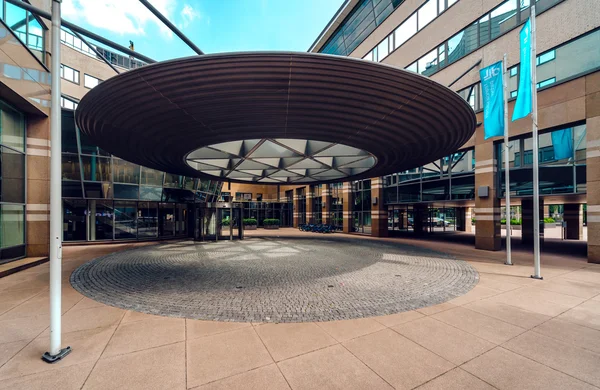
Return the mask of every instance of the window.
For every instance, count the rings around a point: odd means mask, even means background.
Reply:
[[[509,73],[510,71],[510,77],[515,77],[517,75],[518,71],[518,67],[516,66],[511,68],[510,67]]]
[[[446,42],[439,46],[439,59],[437,63],[437,69],[430,68],[427,75],[431,75],[446,65],[457,61],[487,43],[511,30],[526,20],[529,10],[529,0],[507,0],[472,24],[455,35]],[[538,56],[538,65],[555,60],[557,55],[553,50]],[[538,0],[538,5],[555,4],[563,0]],[[597,43],[595,48],[588,47],[589,53],[597,53]],[[419,29],[423,28],[420,14],[419,12]],[[516,76],[516,69],[511,69],[511,77]],[[430,7],[431,0],[421,7]],[[418,72],[425,74],[423,69],[419,65]],[[448,1],[448,7],[455,2]],[[413,70],[414,63],[408,69]],[[549,7],[542,7],[541,12]],[[421,59],[416,61],[421,65]],[[447,48],[442,47],[447,43]]]
[[[538,66],[551,61],[555,59],[556,57],[556,50],[551,50],[547,52],[540,55],[536,58],[536,65]]]
[[[418,60],[418,71],[420,74],[429,75],[435,73],[438,68],[437,60],[438,62],[437,50],[433,50],[433,51],[424,56]]]
[[[505,33],[510,30],[517,25],[517,13],[516,0],[508,0],[498,7],[491,12],[491,40]]]
[[[70,67],[63,64],[61,64],[60,70],[60,74],[61,78],[79,85],[80,81],[80,72]]]
[[[437,7],[436,0],[427,0],[429,1],[419,8],[418,13],[418,30],[422,29],[428,24],[436,18],[437,14]]]
[[[542,88],[555,83],[556,82],[556,78],[554,77],[547,79],[537,83],[537,85],[536,83],[537,88]]]
[[[417,33],[417,14],[415,13],[407,19],[395,30],[394,34],[395,38],[394,43],[394,50],[400,46]]]
[[[377,50],[378,56],[377,60],[380,61],[389,55],[389,45],[388,38],[386,38],[377,46]]]
[[[61,107],[67,109],[71,110],[75,110],[78,106],[78,103],[74,101],[64,97],[61,97]]]
[[[99,79],[95,77],[85,74],[84,77],[84,86],[87,88],[91,89],[98,85],[102,80]]]

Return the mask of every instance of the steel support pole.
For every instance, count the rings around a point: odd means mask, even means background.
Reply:
[[[507,103],[508,91],[507,54],[505,52],[503,59],[503,99],[504,121],[504,156],[505,178],[505,195],[506,211],[505,215],[506,225],[506,265],[512,265],[511,242],[511,218],[510,185],[510,173],[509,138],[508,105]]]
[[[533,153],[533,206],[534,252],[534,273],[531,278],[539,279],[543,279],[541,275],[540,256],[540,227],[539,204],[539,149],[538,128],[537,95],[536,42],[536,29],[535,6],[533,3],[531,9],[531,69],[532,75],[531,79],[532,97],[532,111]]]
[[[60,28],[61,24],[60,9],[62,0],[52,0],[51,51],[51,104],[50,127],[51,142],[50,171],[50,283],[50,350],[43,355],[42,359],[49,363],[55,363],[71,352],[71,347],[61,348],[61,317],[62,313],[61,306],[61,298],[62,288],[61,283],[62,263],[62,208],[61,175],[61,110],[60,102],[61,92],[60,66],[61,58]]]

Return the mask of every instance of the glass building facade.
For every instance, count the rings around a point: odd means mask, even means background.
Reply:
[[[26,163],[25,120],[24,115],[3,102],[0,102],[0,264],[12,259],[25,256],[25,214],[26,192]]]
[[[383,23],[392,12],[404,2],[404,0],[360,0],[354,8],[319,51],[326,54],[344,55],[345,56],[350,55],[377,27]]]
[[[38,17],[18,6],[7,2],[3,0],[0,0],[0,17],[7,27],[11,29],[26,47],[43,63],[45,63],[45,32],[46,28],[41,22]]]
[[[108,154],[96,146],[76,128],[73,110],[62,109],[62,182],[64,222],[63,241],[138,240],[187,236],[191,231],[190,226],[193,204],[217,201],[222,187],[222,182],[185,177],[158,171],[137,165]]]

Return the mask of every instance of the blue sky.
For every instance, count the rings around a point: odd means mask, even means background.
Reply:
[[[149,1],[175,24],[199,47],[206,53],[257,50],[281,50],[306,51],[342,4],[344,0],[151,0]],[[157,60],[162,60],[186,56],[195,54],[185,44],[165,27],[137,0],[63,0],[63,18],[125,46],[132,40],[137,51]]]

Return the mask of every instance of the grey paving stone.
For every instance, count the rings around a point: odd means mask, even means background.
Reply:
[[[398,313],[444,302],[468,292],[478,281],[478,272],[467,263],[442,253],[401,244],[352,239],[341,236],[329,236],[325,238],[295,238],[291,239],[251,238],[242,241],[207,243],[187,242],[146,247],[107,255],[86,263],[73,272],[70,280],[75,289],[90,298],[109,305],[150,314],[208,320],[251,322],[293,322],[326,321],[367,317]]]

